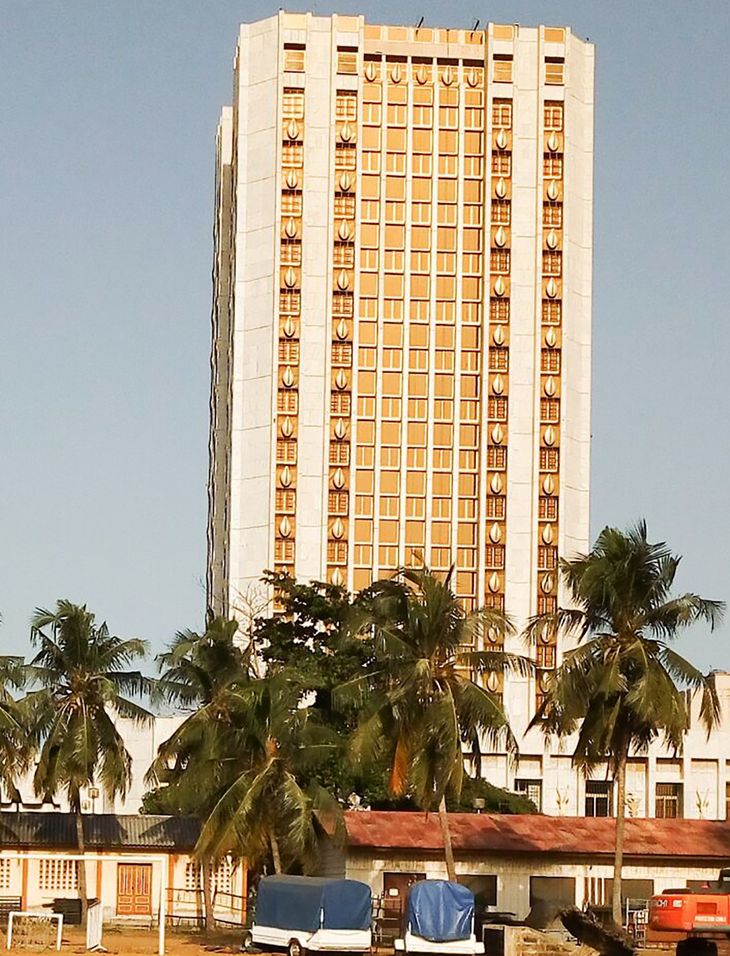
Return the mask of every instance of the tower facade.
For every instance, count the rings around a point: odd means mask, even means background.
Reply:
[[[223,111],[218,131],[213,325],[208,597],[214,611],[239,614],[257,588],[264,568],[359,589],[403,564],[422,563],[441,573],[454,566],[454,587],[468,606],[503,607],[520,627],[528,616],[555,606],[559,599],[558,558],[589,547],[593,117],[593,47],[563,28],[490,24],[484,31],[367,25],[362,17],[283,14],[242,27],[236,52],[233,106]],[[556,666],[560,650],[554,637],[535,650],[537,676],[492,686],[503,691],[514,728],[524,732],[540,697],[542,674]],[[523,760],[542,759],[543,742],[529,734],[522,742]],[[518,638],[510,638],[507,649],[525,651]],[[497,778],[507,765],[495,754]]]

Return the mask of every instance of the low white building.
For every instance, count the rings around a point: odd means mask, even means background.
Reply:
[[[615,820],[590,818],[558,818],[533,815],[449,814],[458,878],[472,888],[482,906],[523,919],[539,900],[566,905],[609,906],[612,896]],[[408,886],[418,879],[447,878],[443,841],[437,814],[365,811],[346,813],[348,840],[345,850],[328,845],[321,862],[326,875],[343,875],[368,882],[374,895],[392,903],[403,899]],[[646,899],[664,889],[717,879],[719,868],[730,865],[730,824],[724,822],[632,819],[627,821],[622,897]]]

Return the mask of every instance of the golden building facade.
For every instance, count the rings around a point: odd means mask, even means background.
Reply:
[[[359,589],[403,564],[424,562],[441,573],[453,566],[456,589],[467,605],[503,607],[518,623],[558,602],[557,558],[588,546],[592,233],[593,47],[564,28],[490,24],[482,30],[374,26],[357,17],[282,14],[241,28],[235,63],[234,101],[220,119],[218,149],[208,587],[209,604],[217,611],[243,613],[265,567]],[[542,671],[554,668],[560,651],[553,638],[536,650],[537,678],[516,680],[506,698],[516,727],[526,726],[540,693]]]

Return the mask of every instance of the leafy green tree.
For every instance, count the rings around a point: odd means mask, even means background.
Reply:
[[[4,656],[0,658],[0,784],[15,803],[21,799],[17,787],[17,779],[27,768],[30,756],[29,742],[27,730],[27,716],[24,711],[23,703],[14,697],[13,692],[22,690],[25,683],[25,676],[22,657]]]
[[[426,570],[403,569],[392,579],[378,582],[360,595],[352,615],[352,633],[373,635],[375,662],[367,673],[353,678],[339,689],[338,699],[361,704],[363,716],[353,737],[352,752],[357,764],[364,765],[386,758],[389,769],[388,790],[395,799],[409,795],[422,810],[438,809],[449,879],[456,878],[447,811],[447,793],[458,799],[464,779],[464,748],[478,755],[483,739],[516,753],[516,744],[498,693],[491,693],[479,678],[512,670],[528,674],[531,665],[525,659],[496,650],[486,650],[488,633],[503,636],[513,630],[504,614],[487,608],[467,613],[451,588],[451,572],[443,580]]]
[[[606,760],[616,782],[617,793],[613,899],[613,920],[621,924],[621,886],[626,798],[626,767],[629,754],[644,751],[660,736],[671,750],[680,751],[689,725],[689,712],[683,688],[699,693],[701,719],[709,734],[720,714],[714,682],[669,646],[683,629],[703,619],[713,628],[722,616],[724,604],[688,593],[675,597],[671,594],[680,560],[664,543],[648,543],[646,525],[643,521],[626,532],[605,527],[590,552],[559,564],[572,606],[530,620],[525,635],[532,643],[559,632],[577,639],[577,647],[567,652],[547,687],[545,701],[533,723],[542,727],[547,735],[567,736],[577,733],[572,762],[586,773]]]
[[[243,649],[237,641],[238,621],[217,617],[210,619],[203,634],[188,630],[178,632],[169,648],[156,659],[161,673],[157,686],[157,697],[172,705],[192,710],[166,742],[162,743],[147,775],[147,780],[155,789],[143,797],[143,809],[147,812],[194,815],[204,822],[235,776],[235,763],[226,749],[231,736],[232,691],[251,677],[250,648]],[[214,927],[212,900],[213,859],[207,856],[202,861],[206,924],[210,930]]]
[[[227,853],[244,856],[253,867],[260,866],[270,853],[276,873],[295,867],[311,870],[317,862],[316,820],[329,832],[341,835],[340,807],[331,795],[313,781],[305,790],[300,777],[315,767],[336,743],[327,729],[319,726],[311,709],[302,705],[301,688],[282,674],[243,682],[230,692],[230,727],[217,754],[221,761],[230,761],[235,770],[235,779],[222,795],[205,822],[197,849],[202,856],[218,858]]]
[[[66,600],[59,600],[54,610],[38,609],[32,619],[31,642],[38,650],[27,669],[29,679],[38,688],[27,695],[24,702],[30,721],[32,739],[39,749],[34,785],[36,795],[65,793],[75,818],[79,853],[85,852],[81,800],[82,790],[99,784],[110,800],[125,795],[131,781],[131,758],[115,725],[115,717],[126,717],[141,725],[151,720],[151,714],[132,698],[151,692],[152,682],[129,666],[146,653],[146,643],[137,639],[123,640],[111,634],[106,623],[97,624],[93,613]],[[84,919],[88,903],[85,864],[79,864],[79,893]]]
[[[339,741],[340,746],[332,747],[315,768],[302,770],[300,778],[303,785],[319,783],[344,803],[352,793],[356,793],[369,804],[382,788],[377,774],[357,774],[346,757],[346,740],[357,725],[358,709],[352,706],[333,707],[333,693],[338,686],[371,666],[374,660],[373,642],[370,635],[354,636],[348,626],[352,599],[344,588],[320,582],[301,584],[289,576],[268,572],[263,579],[277,590],[280,609],[275,616],[257,619],[254,629],[254,645],[268,675],[278,675],[295,682],[318,725],[331,731],[332,738]]]

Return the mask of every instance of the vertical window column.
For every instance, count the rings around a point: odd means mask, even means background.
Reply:
[[[277,413],[276,418],[276,475],[274,541],[274,571],[294,576],[295,564],[298,415],[298,395],[300,368],[300,349],[303,181],[304,93],[302,89],[284,89],[282,106],[281,191],[280,198],[281,218],[278,321]]]
[[[333,250],[330,401],[327,578],[333,585],[344,586],[347,578],[351,476],[351,432],[355,263],[357,146],[358,121],[357,94],[353,91],[338,91],[336,95],[334,178],[334,246]]]
[[[560,441],[563,250],[563,187],[564,112],[562,102],[545,101],[543,109],[542,230],[542,305],[541,318],[538,521],[538,544],[537,565],[538,575],[537,614],[555,613],[558,603],[558,565],[560,454]],[[541,707],[550,672],[557,664],[557,631],[543,631],[536,652],[537,678],[536,707]]]

